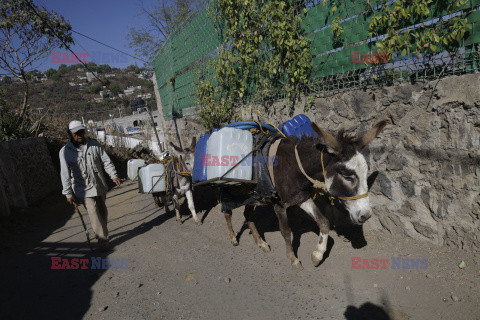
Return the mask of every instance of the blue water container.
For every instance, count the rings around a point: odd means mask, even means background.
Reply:
[[[288,136],[293,135],[301,139],[302,135],[310,136],[316,138],[317,135],[311,126],[311,121],[305,114],[300,114],[289,120],[283,123],[281,129],[284,134]]]
[[[211,134],[201,134],[200,138],[197,143],[195,149],[194,163],[193,167],[192,178],[192,182],[194,183],[207,180],[207,166],[202,166],[202,155],[207,154],[207,141]]]

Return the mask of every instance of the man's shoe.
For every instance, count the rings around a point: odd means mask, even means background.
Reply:
[[[111,248],[110,241],[107,239],[98,239],[98,249],[101,251],[107,251],[111,250]]]

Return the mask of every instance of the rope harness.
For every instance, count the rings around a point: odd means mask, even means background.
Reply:
[[[192,176],[192,172],[187,169],[185,164],[179,157],[175,156],[171,156],[163,160],[159,160],[159,163],[163,164],[164,168],[163,178],[164,178],[166,186],[166,190],[165,191],[167,195],[169,191],[169,189],[174,188],[169,184],[168,173],[168,167],[169,167],[171,163],[173,163],[172,168],[175,175],[178,175],[187,177]]]
[[[313,200],[316,198],[317,194],[322,195],[328,196],[331,205],[334,206],[334,200],[337,199],[346,201],[347,200],[356,200],[361,199],[368,196],[368,192],[361,195],[351,196],[335,196],[330,193],[327,189],[325,183],[312,178],[305,172],[301,163],[298,153],[297,149],[297,145],[295,145],[295,155],[298,166],[303,175],[313,184],[313,187],[316,191],[314,195]],[[326,178],[324,165],[323,158],[323,150],[321,153],[321,162],[324,179]]]
[[[266,135],[267,135],[270,130],[268,129],[264,129],[266,130],[265,132],[260,122],[256,120],[253,120],[254,122],[258,124],[259,128],[255,129],[251,129],[252,134],[257,134],[260,132]],[[286,138],[286,136],[278,127],[271,123],[268,122],[264,123],[270,125],[273,127],[285,138]]]

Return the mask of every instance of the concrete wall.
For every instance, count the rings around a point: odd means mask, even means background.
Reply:
[[[54,191],[60,192],[61,186],[58,172],[55,170],[44,138],[31,138],[0,143],[0,187],[4,190],[9,206],[14,207],[27,207],[35,204],[39,202]]]
[[[0,184],[0,217],[1,215],[5,216],[9,216],[10,214],[10,210],[8,200],[6,196],[6,195],[3,184]]]
[[[143,113],[126,116],[119,118],[114,118],[106,120],[98,121],[96,123],[97,126],[101,125],[102,126],[110,125],[114,123],[119,127],[123,128],[123,133],[127,133],[126,129],[129,127],[134,127],[134,122],[141,122],[151,128],[151,118],[147,112],[143,112]],[[156,124],[157,122],[157,130],[162,130],[160,124],[160,120],[158,111],[152,111],[152,115]],[[138,123],[137,126],[141,126]]]
[[[357,134],[366,131],[377,121],[386,118],[391,120],[392,124],[386,127],[380,138],[374,141],[365,151],[371,172],[378,171],[378,176],[371,191],[371,200],[375,215],[367,223],[368,228],[385,230],[401,238],[406,236],[440,245],[446,244],[480,251],[480,73],[467,75],[453,76],[437,81],[413,84],[402,84],[390,87],[343,92],[324,98],[316,98],[314,106],[308,110],[297,109],[295,114],[304,113],[322,128],[335,133],[340,127]],[[246,119],[257,119],[258,115],[252,110],[259,110],[263,121],[268,121],[277,125],[289,119],[289,108],[282,101],[267,107],[257,106],[245,106],[236,111]],[[192,136],[197,136],[205,131],[195,117],[177,119],[177,126],[184,146],[189,144]],[[165,121],[165,141],[177,142],[173,121]]]
[[[124,137],[108,135],[105,135],[104,131],[97,131],[97,140],[100,142],[113,147],[121,147],[133,149],[138,146],[142,146],[146,147],[152,151],[156,156],[161,156],[161,151],[158,142],[154,134],[152,136],[150,140],[142,140],[130,137]],[[159,134],[159,138],[163,136]]]

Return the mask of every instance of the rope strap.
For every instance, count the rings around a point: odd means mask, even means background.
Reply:
[[[307,175],[307,174],[303,168],[303,167],[300,160],[297,149],[297,145],[295,145],[295,154],[296,160],[301,172],[313,185],[314,189],[317,189],[320,194],[328,194],[328,192],[325,183],[314,179]],[[322,153],[322,159],[323,157],[323,151]],[[322,162],[322,168],[323,166],[323,160]]]
[[[368,196],[368,191],[367,193],[360,195],[353,196],[347,197],[343,197],[337,196],[336,198],[340,199],[341,200],[357,200],[365,197]]]

